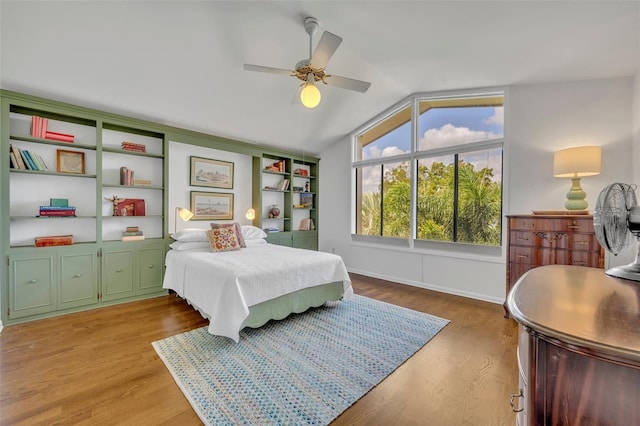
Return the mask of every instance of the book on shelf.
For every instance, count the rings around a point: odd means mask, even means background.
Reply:
[[[308,218],[304,219],[302,219],[299,226],[299,230],[314,230],[315,228],[313,220],[314,219]]]
[[[42,209],[39,213],[39,217],[73,217],[77,216],[75,210],[65,210],[55,211],[57,210],[49,211],[42,211]]]
[[[134,179],[132,183],[133,183],[134,186],[150,186],[152,185],[152,181],[151,180],[143,179]]]
[[[40,210],[43,211],[75,211],[77,207],[73,206],[67,206],[69,205],[63,206],[50,205],[48,206],[40,206]]]
[[[122,235],[121,240],[122,241],[133,241],[144,240],[146,236],[142,235]]]
[[[123,185],[127,186],[131,186],[133,181],[134,172],[133,170],[123,166],[124,167],[120,167],[120,184]]]
[[[23,160],[20,149],[12,144],[10,144],[10,151],[14,154],[16,161],[18,165],[17,169],[26,169],[26,166]]]
[[[31,131],[31,136],[37,138],[44,138],[47,131],[48,123],[48,119],[42,117],[36,116],[32,116]]]
[[[278,190],[287,190],[289,185],[289,179],[283,179],[278,182],[277,187]]]
[[[30,158],[29,154],[27,150],[21,150],[20,152],[21,154],[27,170],[37,170],[37,168],[34,163],[30,160]]]
[[[125,232],[136,232],[140,231],[139,226],[128,226],[125,228]]]
[[[308,170],[301,168],[297,168],[294,170],[294,174],[301,176],[308,176],[309,174]]]
[[[142,231],[137,231],[131,232],[127,231],[123,231],[122,234],[122,236],[135,236],[144,235]]]
[[[16,159],[14,152],[11,152],[10,150],[10,166],[15,169],[19,169],[19,166]]]
[[[146,145],[138,143],[127,141],[123,141],[121,144],[122,149],[124,150],[140,152],[146,152]]]
[[[44,247],[66,245],[73,245],[73,234],[66,234],[68,235],[45,236],[35,237],[34,242],[35,247]]]
[[[50,198],[50,202],[49,207],[67,207],[69,206],[68,201],[68,199],[64,198]]]
[[[279,228],[275,227],[265,227],[264,230],[265,232],[270,233],[278,232],[280,231]]]
[[[45,139],[72,143],[74,142],[75,136],[72,134],[61,133],[59,132],[46,131],[44,134]]]

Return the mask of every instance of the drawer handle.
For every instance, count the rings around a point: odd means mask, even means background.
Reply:
[[[578,245],[586,245],[590,243],[587,241],[576,241],[575,243]]]
[[[517,240],[520,241],[529,241],[529,238],[525,237],[518,237]]]
[[[148,268],[152,268],[155,266],[153,264],[149,264],[148,267]]]
[[[513,412],[517,412],[515,413],[521,412],[525,409],[523,408],[516,408],[515,405],[515,399],[518,398],[523,398],[523,390],[521,389],[519,389],[519,394],[512,394],[510,400],[510,404]]]
[[[82,275],[81,273],[77,273],[72,277],[77,278],[78,278],[82,276]]]
[[[587,265],[587,262],[585,261],[573,261],[572,264],[575,265]]]
[[[524,255],[520,254],[521,255],[516,255],[517,258],[521,258],[522,260],[522,258],[526,258],[530,257],[528,255]]]
[[[120,268],[115,271],[119,273],[121,272],[124,271]]]
[[[37,279],[33,279],[28,282],[30,283],[36,283],[39,281]]]
[[[572,229],[580,229],[580,225],[567,225],[567,228]]]

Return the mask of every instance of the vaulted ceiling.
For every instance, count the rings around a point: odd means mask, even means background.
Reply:
[[[1,41],[0,87],[62,100],[245,141],[316,155],[374,116],[413,93],[520,84],[633,76],[638,68],[640,31],[639,2],[523,1],[139,1],[31,2],[4,0],[0,3]],[[315,110],[290,103],[300,83],[293,77],[243,71],[244,63],[292,69],[298,61],[308,57],[309,41],[302,24],[306,16],[318,18],[321,27],[314,37],[314,46],[325,29],[344,38],[327,67],[328,73],[372,82],[369,90],[364,94],[322,85],[322,102]]]

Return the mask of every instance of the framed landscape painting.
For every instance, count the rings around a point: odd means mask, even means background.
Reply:
[[[233,189],[233,181],[234,163],[223,161],[203,158],[191,156],[190,181],[190,186],[203,186],[216,188]]]
[[[233,211],[234,199],[232,193],[215,193],[196,191],[191,191],[191,212],[195,213],[191,220],[228,220],[233,219]]]

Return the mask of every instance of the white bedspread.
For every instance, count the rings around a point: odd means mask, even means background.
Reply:
[[[342,259],[334,254],[267,244],[248,247],[237,251],[219,252],[212,252],[207,249],[200,249],[181,251],[170,250],[166,256],[166,270],[164,278],[163,288],[173,290],[188,301],[210,320],[209,332],[215,335],[227,336],[238,342],[240,327],[248,315],[250,306],[305,288],[333,282],[344,282],[344,298],[348,298],[353,292],[350,279]]]

